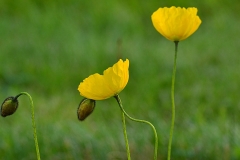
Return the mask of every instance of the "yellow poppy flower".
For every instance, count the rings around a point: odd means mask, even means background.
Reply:
[[[171,6],[173,7],[167,8],[168,7],[160,8],[152,14],[151,18],[154,26],[156,30],[166,38],[169,40],[174,41],[181,41],[187,38],[196,31],[201,23],[200,19],[197,15],[197,8],[192,7],[188,8],[183,8],[177,7]]]
[[[121,58],[117,63],[107,69],[103,72],[103,75],[96,73],[83,80],[80,84],[78,88],[80,95],[89,99],[96,100],[101,100],[109,98],[121,92],[125,87],[128,82],[129,76],[129,69],[128,71],[129,65],[129,60],[123,61]]]

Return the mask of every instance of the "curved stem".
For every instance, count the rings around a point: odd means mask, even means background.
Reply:
[[[173,134],[175,119],[175,107],[174,92],[175,79],[176,71],[176,65],[177,55],[178,41],[173,42],[175,43],[175,50],[174,63],[172,75],[171,93],[172,110],[172,115],[171,126],[169,139],[168,148],[168,160],[172,159],[171,158],[171,149]]]
[[[29,99],[31,104],[31,108],[32,120],[32,125],[34,138],[36,151],[37,156],[37,160],[40,160],[41,159],[40,156],[39,148],[38,143],[37,136],[36,127],[34,115],[34,107],[32,97],[26,92],[21,92],[20,94],[15,97],[16,98],[17,98],[22,95],[26,95]]]
[[[158,138],[156,130],[154,126],[155,125],[153,125],[149,122],[145,120],[142,120],[133,118],[127,114],[125,110],[123,108],[120,97],[118,96],[120,95],[116,95],[114,96],[118,103],[120,107],[120,108],[124,114],[126,116],[131,120],[137,122],[145,123],[149,125],[150,125],[153,130],[155,138],[154,156],[154,160],[157,160],[157,156],[158,144]]]

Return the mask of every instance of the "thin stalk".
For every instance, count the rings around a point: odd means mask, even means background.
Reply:
[[[150,125],[153,130],[155,138],[155,142],[154,153],[154,160],[157,160],[158,142],[158,138],[156,130],[154,126],[155,125],[153,125],[149,122],[145,120],[142,120],[133,118],[127,114],[125,110],[123,108],[121,100],[119,96],[120,95],[116,95],[114,96],[117,101],[122,112],[126,116],[131,120],[136,122],[145,123],[149,125]]]
[[[34,107],[32,97],[26,92],[22,92],[14,98],[16,99],[20,96],[22,95],[26,95],[29,99],[31,106],[31,112],[32,118],[31,116],[32,120],[32,125],[34,138],[36,151],[37,156],[37,160],[41,160],[40,155],[38,143],[37,136],[36,126],[35,122],[34,118],[35,120],[34,113]]]
[[[125,120],[125,116],[123,112],[122,113],[122,120],[123,128],[125,143],[126,147],[127,155],[128,160],[131,160],[130,152],[128,140],[126,126]]]
[[[173,134],[174,129],[175,117],[175,106],[174,91],[175,80],[176,70],[177,53],[178,45],[178,41],[173,42],[175,43],[175,50],[174,63],[172,75],[171,93],[172,110],[172,117],[171,124],[170,133],[168,147],[168,160],[172,159],[171,158],[171,149]]]

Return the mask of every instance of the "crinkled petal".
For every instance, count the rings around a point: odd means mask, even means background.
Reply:
[[[111,95],[111,91],[107,86],[106,82],[103,76],[96,73],[97,74],[94,74],[83,80],[85,81],[81,82],[78,88],[79,91],[82,96],[88,98],[88,99],[99,100],[109,98]]]
[[[104,78],[105,76],[107,83],[110,85],[108,85],[111,90],[115,91],[115,95],[116,94],[122,91],[125,87],[128,82],[129,76],[129,70],[128,72],[129,65],[129,61],[128,59],[124,62],[121,60],[118,61],[118,63],[114,64],[113,67],[111,67],[104,71]]]

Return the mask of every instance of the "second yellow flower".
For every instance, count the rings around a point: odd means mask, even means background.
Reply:
[[[103,75],[96,73],[83,80],[80,84],[78,88],[80,95],[89,99],[97,100],[101,100],[109,98],[121,92],[125,87],[128,82],[129,76],[129,69],[128,71],[129,65],[129,61],[127,58],[124,62],[121,58],[117,63],[112,66],[114,67],[110,67],[103,72]]]

